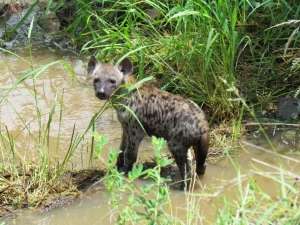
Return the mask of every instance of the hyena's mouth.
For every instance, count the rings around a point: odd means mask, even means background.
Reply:
[[[97,98],[101,99],[99,100],[104,100],[108,99],[108,96],[103,92],[96,92],[96,94],[95,94]]]

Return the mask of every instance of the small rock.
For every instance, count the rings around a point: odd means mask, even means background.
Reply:
[[[43,18],[41,18],[38,22],[39,25],[43,28],[45,33],[57,33],[59,31],[60,27],[60,22],[57,17],[55,13],[50,11],[45,19]]]
[[[22,9],[21,4],[18,2],[14,2],[16,3],[8,3],[4,5],[4,6],[0,8],[0,17],[7,17],[12,15],[13,14],[20,12]]]
[[[296,98],[290,97],[286,98],[281,98],[278,107],[278,117],[284,120],[294,119],[298,117],[300,113],[300,100]]]

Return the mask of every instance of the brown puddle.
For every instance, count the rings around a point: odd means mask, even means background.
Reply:
[[[240,175],[244,181],[243,185],[247,185],[247,179],[251,178],[255,179],[257,184],[272,197],[276,199],[281,188],[267,176],[269,174],[281,174],[284,169],[296,177],[300,170],[300,147],[299,129],[270,129],[271,141],[275,146],[279,155],[267,151],[271,149],[264,138],[250,139],[246,137],[241,142],[241,153],[239,157],[234,159],[234,166],[227,158],[215,165],[209,164],[205,175],[201,180],[201,186],[195,191],[196,195],[187,196],[183,191],[171,190],[172,214],[185,221],[186,208],[191,207],[190,202],[194,199],[197,203],[198,216],[203,219],[202,224],[208,224],[213,223],[216,216],[215,201],[224,196],[234,199],[238,193],[237,175]],[[85,68],[89,57],[79,57],[72,55],[65,55],[61,53],[54,53],[47,48],[33,49],[34,68],[63,58],[72,67],[79,81],[79,85],[73,82],[67,70],[60,63],[50,67],[35,79],[39,109],[42,116],[42,123],[46,122],[56,95],[59,100],[63,94],[62,124],[59,123],[59,103],[56,109],[55,118],[51,124],[50,141],[50,148],[51,154],[55,155],[57,150],[57,136],[60,131],[58,153],[59,157],[63,158],[69,146],[73,126],[76,125],[76,132],[83,132],[89,123],[93,115],[99,110],[103,103],[95,97],[91,82]],[[35,106],[35,99],[29,91],[33,91],[33,80],[28,78],[9,94],[7,101],[1,103],[0,115],[1,129],[7,128],[11,135],[16,137],[15,141],[16,147],[21,154],[30,158],[39,156],[37,149],[32,146],[32,139],[39,133],[39,128]],[[100,182],[98,192],[77,200],[72,204],[43,213],[35,213],[24,211],[23,216],[7,221],[7,224],[106,224],[113,223],[114,215],[106,197],[104,188]],[[0,53],[0,59],[2,63],[0,80],[1,88],[0,97],[8,89],[30,69],[29,64],[6,53]],[[109,136],[110,141],[107,148],[112,147],[118,149],[120,141],[121,131],[115,113],[111,110],[107,110],[98,120],[96,124],[96,130],[101,134]],[[89,164],[89,155],[86,150],[90,145],[90,134],[78,148],[71,159],[73,166],[78,169],[86,168]],[[153,155],[150,145],[150,140],[146,139],[140,148],[139,157],[143,159]],[[29,60],[28,49],[20,49],[16,53]],[[139,180],[135,185],[143,185],[150,181]]]

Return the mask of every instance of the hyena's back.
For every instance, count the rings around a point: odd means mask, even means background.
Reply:
[[[134,93],[132,97],[127,100],[126,105],[129,106],[139,119],[143,126],[149,136],[153,135],[158,137],[162,137],[169,141],[175,138],[179,141],[180,140],[183,145],[190,146],[196,144],[201,140],[201,136],[209,131],[208,125],[203,112],[201,108],[196,104],[179,96],[174,95],[156,88],[144,86]],[[120,121],[132,120],[133,115],[127,110],[123,109],[120,113]]]

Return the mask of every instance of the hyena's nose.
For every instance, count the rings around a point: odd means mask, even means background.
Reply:
[[[95,96],[102,100],[105,99],[107,99],[107,95],[104,93],[106,92],[98,91],[95,93],[97,95]]]

